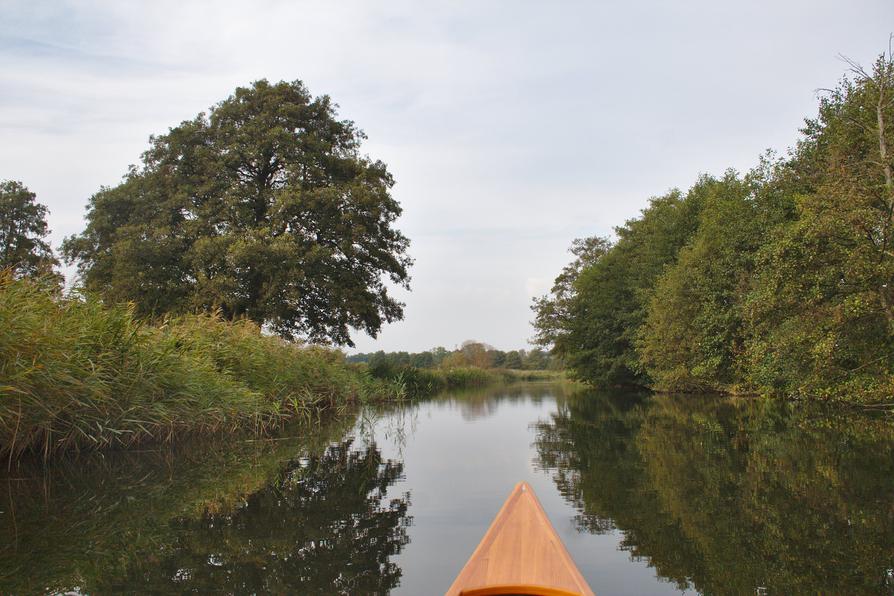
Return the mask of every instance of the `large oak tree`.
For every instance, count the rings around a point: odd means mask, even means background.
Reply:
[[[408,288],[408,239],[393,226],[402,209],[389,192],[394,182],[384,163],[367,158],[359,152],[364,135],[351,121],[339,119],[329,96],[312,97],[300,81],[271,84],[265,80],[237,89],[232,96],[163,135],[153,137],[139,167],[133,167],[118,187],[102,189],[90,199],[87,230],[67,240],[62,248],[68,260],[78,262],[85,287],[115,301],[133,301],[141,315],[219,309],[227,318],[248,317],[285,336],[350,344],[350,327],[376,335],[383,323],[401,319],[404,307],[389,294],[385,280]]]

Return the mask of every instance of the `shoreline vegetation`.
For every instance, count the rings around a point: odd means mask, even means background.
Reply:
[[[246,430],[263,436],[291,421],[312,420],[327,412],[338,412],[354,403],[406,399],[445,390],[517,381],[555,379],[558,372],[489,370],[472,367],[424,369],[408,366],[385,370],[348,362],[340,350],[291,342],[262,332],[257,324],[245,319],[228,321],[217,314],[182,315],[149,322],[136,317],[132,305],[109,305],[90,295],[62,295],[55,278],[16,278],[10,270],[0,274],[0,453],[11,463],[27,453],[38,453],[45,459],[62,452],[111,448],[130,448],[149,443],[172,442],[177,438]]]
[[[45,458],[60,451],[115,447],[131,447],[149,442],[170,441],[176,436],[248,429],[263,434],[291,419],[311,418],[319,412],[365,398],[400,398],[400,386],[363,375],[343,364],[340,352],[316,347],[304,347],[261,333],[258,325],[246,320],[227,322],[215,314],[179,316],[151,324],[136,319],[132,306],[107,305],[93,296],[63,296],[47,280],[15,279],[7,271],[0,280],[0,386],[7,397],[0,405],[0,450],[11,460],[27,451],[40,452]]]
[[[845,402],[883,407],[894,399],[894,74],[894,56],[889,49],[867,70],[849,61],[850,71],[835,88],[821,91],[817,116],[806,120],[796,144],[783,158],[767,153],[751,171],[742,174],[731,169],[719,177],[702,174],[687,192],[675,189],[653,198],[641,213],[615,229],[615,238],[596,236],[574,240],[570,252],[576,257],[556,278],[550,294],[534,301],[536,343],[550,347],[574,376],[594,386],[639,386],[662,392],[752,394],[798,399]]]

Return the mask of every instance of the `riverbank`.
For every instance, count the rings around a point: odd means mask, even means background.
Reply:
[[[0,451],[10,462],[27,452],[38,452],[44,457],[63,451],[135,446],[150,442],[169,441],[180,435],[199,435],[247,429],[263,434],[290,420],[306,419],[356,401],[398,399],[406,394],[401,384],[374,378],[359,368],[347,364],[341,351],[295,344],[262,333],[258,326],[248,321],[229,322],[212,315],[184,316],[149,325],[136,319],[130,306],[109,306],[92,297],[61,296],[53,286],[32,280],[15,280],[6,273],[0,279]]]
[[[368,370],[373,377],[381,380],[399,384],[409,397],[425,397],[450,389],[483,387],[499,383],[536,382],[540,381],[553,382],[564,381],[566,377],[564,371],[540,370],[523,370],[496,368],[459,367],[447,368],[425,368],[410,366],[380,365],[368,367]]]
[[[516,381],[553,380],[562,373],[468,368],[426,369],[407,367],[385,371],[347,362],[339,350],[289,342],[262,332],[258,325],[246,320],[228,321],[216,315],[189,315],[148,323],[137,318],[129,305],[108,305],[93,296],[62,295],[52,280],[17,279],[0,271],[0,454],[9,464],[26,454],[36,454],[45,459],[62,452],[115,448],[130,448],[150,443],[171,442],[178,438],[238,432],[269,433],[291,421],[312,419],[330,411],[340,412],[354,403],[397,400],[430,395],[446,389],[469,388]]]

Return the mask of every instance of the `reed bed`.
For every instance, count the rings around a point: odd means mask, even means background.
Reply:
[[[246,321],[228,322],[215,315],[195,315],[166,320],[154,326],[137,320],[128,305],[107,305],[90,296],[62,296],[50,281],[18,279],[6,272],[0,274],[0,452],[11,460],[34,450],[46,457],[61,451],[132,446],[147,442],[170,441],[180,434],[203,434],[249,428],[261,434],[288,420],[311,417],[321,411],[361,399],[402,397],[404,390],[400,384],[381,380],[345,363],[339,351],[295,344],[263,334],[256,324]]]
[[[428,396],[447,389],[455,389],[480,387],[501,382],[511,382],[517,380],[513,375],[507,375],[505,371],[472,367],[432,368],[421,368],[408,365],[397,365],[387,362],[383,362],[368,368],[369,373],[373,378],[392,383],[400,387],[405,395],[415,397]]]

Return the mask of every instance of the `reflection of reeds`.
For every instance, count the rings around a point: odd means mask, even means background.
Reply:
[[[247,427],[261,433],[289,419],[309,419],[323,409],[370,397],[399,397],[400,387],[365,375],[345,364],[342,353],[324,348],[301,346],[262,334],[258,326],[248,321],[227,322],[214,315],[196,315],[167,320],[159,326],[137,322],[129,306],[109,306],[94,298],[60,297],[54,289],[38,281],[14,279],[9,272],[0,273],[0,451],[12,459],[27,451],[40,451],[45,457],[57,451],[115,446],[131,446],[149,441],[170,440],[177,434],[203,434]]]
[[[288,461],[324,452],[331,443],[339,441],[355,422],[354,414],[308,426],[289,424],[282,433],[295,436],[277,440],[262,438],[246,440],[244,434],[188,440],[148,450],[122,450],[117,452],[62,455],[39,465],[24,464],[7,478],[0,471],[0,535],[7,538],[0,546],[0,594],[65,593],[79,586],[84,590],[103,576],[120,576],[135,562],[153,558],[176,543],[177,533],[171,521],[197,519],[207,515],[225,515],[238,510],[253,494],[266,487]]]

